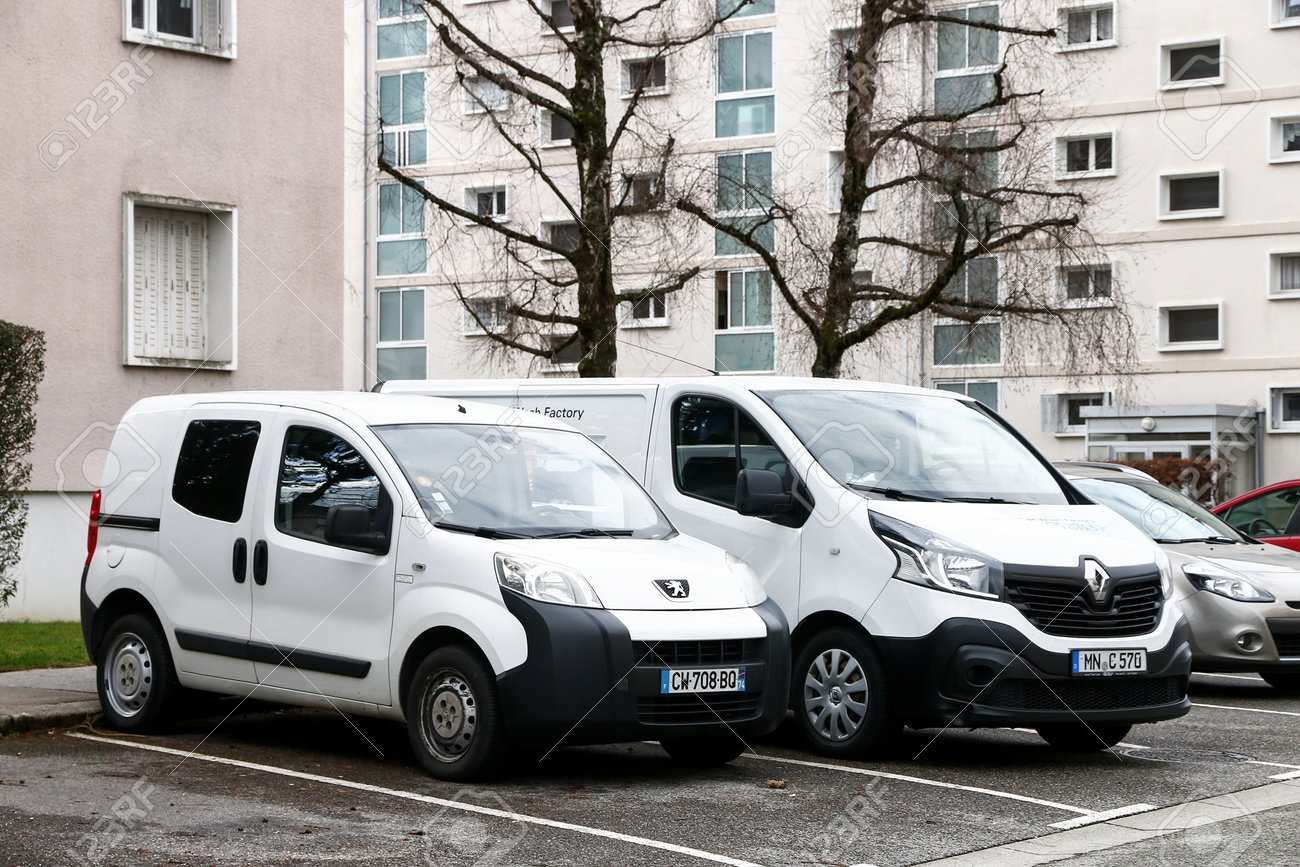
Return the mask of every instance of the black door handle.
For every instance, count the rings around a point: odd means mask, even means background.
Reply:
[[[258,540],[254,546],[253,563],[253,577],[256,584],[260,586],[265,584],[267,580],[268,558],[268,547],[265,540]]]
[[[244,583],[246,579],[247,555],[247,541],[243,538],[238,538],[234,544],[232,558],[232,570],[234,579],[236,583]]]

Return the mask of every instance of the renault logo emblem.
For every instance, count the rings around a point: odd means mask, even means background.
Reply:
[[[1110,594],[1112,578],[1096,560],[1084,560],[1084,574],[1085,582],[1090,590],[1094,601],[1099,604],[1105,603]]]
[[[690,592],[689,583],[686,579],[655,579],[654,583],[663,594],[670,600],[679,601],[688,600]]]

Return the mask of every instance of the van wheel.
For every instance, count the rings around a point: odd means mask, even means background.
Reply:
[[[1115,723],[1107,723],[1086,725],[1078,722],[1038,726],[1036,730],[1045,741],[1055,748],[1072,752],[1093,752],[1111,748],[1124,739],[1131,729],[1131,724]]]
[[[738,736],[728,734],[723,736],[694,739],[661,738],[660,744],[667,754],[675,760],[684,764],[700,767],[720,767],[730,762],[745,752],[746,744]]]
[[[149,732],[163,728],[170,719],[180,689],[169,648],[158,625],[152,618],[139,614],[128,614],[115,621],[106,632],[97,660],[97,691],[105,717],[112,727],[122,732]]]
[[[435,778],[453,781],[464,781],[491,775],[503,766],[510,752],[495,682],[489,669],[473,652],[462,646],[441,647],[429,654],[417,669],[408,691],[406,705],[408,731],[412,747],[422,767]]]
[[[882,751],[891,745],[900,728],[890,709],[883,668],[875,651],[863,636],[846,629],[831,629],[815,636],[804,646],[795,663],[792,699],[797,727],[807,744],[823,755],[842,757],[859,757]]]
[[[1262,679],[1271,686],[1279,690],[1287,692],[1300,692],[1300,673],[1259,672]]]

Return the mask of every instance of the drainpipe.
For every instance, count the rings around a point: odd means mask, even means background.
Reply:
[[[372,357],[372,296],[374,291],[373,282],[370,206],[370,193],[373,183],[368,157],[374,131],[371,126],[370,97],[374,74],[371,49],[371,0],[360,0],[363,8],[364,30],[363,41],[365,56],[363,65],[365,78],[364,89],[364,139],[362,152],[363,166],[363,343],[363,390],[369,390],[375,383],[371,382],[372,369],[369,363]]]
[[[1255,432],[1255,452],[1256,472],[1255,487],[1262,487],[1265,483],[1265,446],[1267,433],[1266,428],[1266,416],[1264,408],[1257,408],[1255,414],[1256,423]]]

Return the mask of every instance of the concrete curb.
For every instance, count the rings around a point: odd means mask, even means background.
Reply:
[[[79,701],[45,705],[35,705],[14,713],[0,713],[0,735],[30,731],[45,728],[57,728],[70,726],[86,721],[91,717],[101,713],[102,709],[98,701]]]

